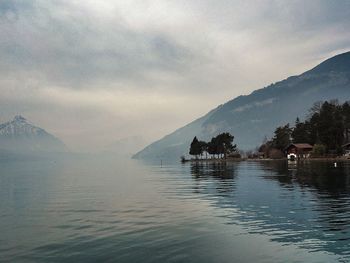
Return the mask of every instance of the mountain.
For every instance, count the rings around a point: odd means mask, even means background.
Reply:
[[[29,123],[24,117],[20,116],[15,116],[13,120],[7,122],[0,125],[0,148],[4,153],[9,151],[18,153],[41,152],[66,152],[67,148],[62,141],[50,134],[43,129],[35,126]]]
[[[244,150],[253,149],[260,144],[265,136],[271,137],[274,130],[277,126],[289,123],[294,124],[296,117],[303,119],[306,115],[309,109],[315,102],[334,99],[341,101],[350,100],[350,51],[333,57],[323,62],[312,69],[298,76],[293,76],[270,85],[264,88],[257,90],[246,96],[240,96],[214,109],[204,116],[196,120],[155,142],[133,156],[136,159],[177,159],[184,154],[188,154],[188,150],[190,143],[195,135],[202,140],[207,140],[221,132],[229,132],[235,136],[235,142],[239,148]]]

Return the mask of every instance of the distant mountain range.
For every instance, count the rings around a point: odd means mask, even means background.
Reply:
[[[310,70],[300,75],[290,77],[282,81],[277,82],[266,87],[255,91],[246,96],[240,96],[212,110],[202,117],[177,130],[161,139],[153,143],[133,156],[137,159],[177,159],[184,154],[188,154],[188,150],[190,143],[195,135],[202,140],[207,140],[221,132],[231,132],[235,137],[235,142],[239,148],[245,150],[254,148],[260,144],[265,136],[271,136],[274,130],[277,126],[289,123],[294,124],[296,117],[304,118],[307,113],[309,108],[317,101],[321,101],[335,99],[342,101],[350,100],[350,51],[333,57],[327,60]]]
[[[7,122],[0,125],[0,151],[5,152],[23,153],[40,152],[66,152],[67,148],[64,143],[54,136],[50,134],[43,129],[35,126],[29,123],[24,117],[20,116],[15,116],[13,120]]]

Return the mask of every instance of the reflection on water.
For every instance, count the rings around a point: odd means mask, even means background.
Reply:
[[[199,188],[216,196],[225,192],[224,199],[217,199],[216,207],[234,208],[232,212],[225,215],[228,224],[243,224],[250,233],[258,233],[270,236],[271,241],[297,244],[312,251],[325,251],[350,257],[350,165],[347,161],[338,163],[336,168],[332,162],[312,161],[306,162],[263,161],[254,163],[209,163],[203,164],[194,162],[191,166],[191,171],[196,180],[207,180],[208,175],[215,186],[216,191],[212,192],[213,186]],[[195,187],[196,193],[199,187]],[[231,181],[227,182],[228,177]]]
[[[218,162],[198,162],[196,163],[192,163],[191,166],[191,173],[196,179],[200,179],[204,177],[212,177],[212,179],[219,179],[223,180],[227,179],[227,180],[231,179],[232,180],[234,178],[236,166],[234,163]]]
[[[304,210],[309,210],[316,214],[305,214],[302,223],[304,227],[312,237],[318,238],[322,241],[320,248],[332,252],[346,255],[350,255],[350,167],[348,162],[339,162],[336,168],[333,162],[314,162],[297,163],[297,169],[289,169],[289,165],[283,162],[279,162],[264,163],[264,166],[277,172],[274,175],[266,176],[267,179],[277,180],[284,188],[292,188],[294,192],[297,191],[311,195],[308,199],[303,201]]]
[[[338,163],[337,167],[327,162],[312,162],[288,163],[284,161],[248,162],[203,162],[157,166],[148,165],[129,160],[116,160],[112,158],[68,158],[54,161],[24,160],[0,163],[0,262],[206,262],[350,262],[350,162]]]

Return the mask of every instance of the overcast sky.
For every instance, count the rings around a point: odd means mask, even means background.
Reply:
[[[316,65],[321,61],[335,54],[350,50],[350,1],[296,1],[168,0],[119,0],[52,0],[0,0],[0,121],[4,122],[19,113],[34,123],[59,137],[73,150],[92,150],[122,138],[138,135],[149,141],[157,139],[206,113],[213,108],[241,94],[246,94],[289,76],[298,74]]]

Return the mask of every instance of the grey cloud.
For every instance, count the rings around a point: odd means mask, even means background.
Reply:
[[[84,83],[86,88],[89,81],[101,79],[112,81],[124,80],[140,82],[145,80],[144,71],[155,70],[177,72],[185,71],[186,63],[191,57],[191,52],[179,44],[170,35],[166,35],[159,32],[136,32],[120,23],[107,23],[100,25],[83,16],[75,17],[74,11],[68,17],[58,17],[59,12],[54,8],[65,8],[61,5],[49,5],[44,8],[32,9],[34,13],[27,13],[28,7],[22,6],[20,2],[2,6],[3,10],[12,10],[20,17],[14,21],[6,21],[1,23],[0,37],[5,40],[0,43],[0,52],[2,59],[0,65],[3,70],[14,71],[36,70],[44,73],[46,77],[57,84],[66,85],[74,87],[81,87]],[[44,1],[40,4],[45,6]]]
[[[335,24],[349,24],[350,22],[348,18],[350,14],[350,2],[345,0],[336,1],[322,0],[315,0],[311,1],[297,0],[286,1],[280,0],[246,1],[236,0],[224,0],[219,2],[214,0],[196,0],[190,2],[194,8],[201,10],[212,22],[222,24],[234,30],[241,27],[252,27],[259,28],[264,25],[273,24],[277,27],[282,27],[283,30],[291,30],[301,32],[311,29],[321,28]],[[183,3],[189,2],[184,0]]]
[[[0,116],[2,120],[21,113],[34,121],[38,120],[65,140],[79,145],[99,134],[105,129],[109,129],[108,140],[129,134],[136,135],[141,132],[153,135],[153,140],[203,114],[224,101],[308,69],[327,57],[350,49],[350,1],[328,1],[324,0],[306,1],[297,0],[289,1],[276,0],[254,1],[222,0],[136,1],[127,1],[11,0],[0,0]],[[113,8],[105,13],[98,8],[104,2]],[[134,112],[132,119],[128,112]],[[127,102],[122,103],[120,97]]]
[[[226,35],[239,33],[252,37],[248,47],[254,52],[259,52],[261,45],[276,46],[276,51],[283,45],[292,45],[304,38],[318,37],[325,26],[336,24],[339,28],[350,26],[349,17],[350,13],[349,2],[344,1],[342,5],[327,1],[294,1],[290,2],[270,0],[253,2],[237,1],[186,1],[177,5],[184,7],[184,12],[199,13],[205,23],[198,25],[198,29],[204,31],[203,39],[194,39],[184,44],[182,40],[192,34],[185,27],[182,34],[175,34],[160,25],[160,29],[139,31],[129,27],[123,20],[122,15],[115,9],[115,19],[96,20],[78,8],[64,1],[1,1],[0,8],[2,13],[14,12],[18,18],[14,21],[2,20],[0,35],[0,54],[2,58],[0,66],[3,72],[37,71],[55,85],[62,85],[74,88],[86,88],[100,82],[116,82],[131,83],[139,88],[146,88],[153,85],[147,74],[153,71],[166,73],[189,80],[187,84],[195,88],[199,82],[210,83],[211,79],[205,80],[212,69],[212,64],[218,63],[220,58],[215,57],[216,50],[211,50],[213,45],[220,49],[219,40],[210,37],[213,30],[223,30]],[[241,51],[237,50],[238,55],[229,62],[237,68],[241,67],[239,60],[245,59]],[[343,48],[349,45],[349,40],[337,41],[337,48]],[[193,68],[198,66],[202,69],[194,75]],[[212,85],[206,87],[201,83],[201,89],[211,89]],[[330,47],[323,47],[323,53]],[[214,71],[220,66],[214,65]]]

